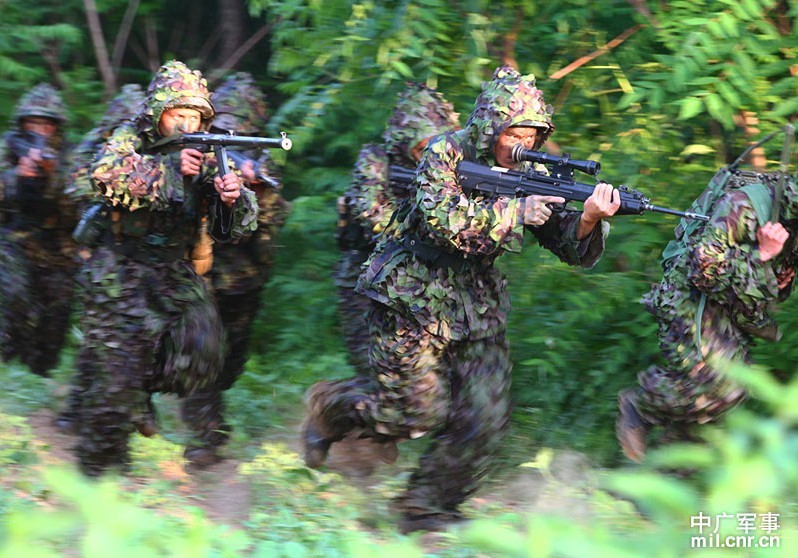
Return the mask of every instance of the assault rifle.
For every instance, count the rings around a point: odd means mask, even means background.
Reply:
[[[255,148],[280,148],[287,151],[292,148],[292,141],[287,137],[285,132],[281,132],[280,138],[267,138],[252,136],[237,136],[231,132],[224,134],[200,133],[178,134],[164,138],[146,147],[146,151],[150,153],[170,153],[190,148],[205,152],[211,148],[216,156],[220,176],[229,173],[228,156],[232,153],[228,151],[228,147],[240,147],[248,149]],[[243,161],[247,158],[239,152],[229,157],[235,161],[239,156]]]
[[[585,161],[571,160],[567,155],[560,157],[525,149],[519,144],[513,148],[512,157],[514,162],[529,161],[551,166],[549,175],[533,170],[525,172],[511,170],[501,167],[489,167],[466,161],[459,162],[457,169],[459,181],[465,191],[476,191],[497,196],[509,196],[520,197],[532,195],[565,197],[566,203],[570,201],[585,202],[592,194],[596,185],[584,184],[573,180],[573,169],[596,177],[600,169],[600,164],[595,161]],[[690,219],[708,221],[709,217],[696,213],[680,211],[651,204],[649,199],[642,192],[623,186],[618,186],[621,199],[621,206],[617,214],[622,215],[642,214],[646,211],[650,211],[674,215]],[[556,212],[564,209],[564,204],[551,204]]]
[[[11,133],[8,138],[8,144],[13,155],[16,163],[20,158],[29,156],[33,149],[38,156],[34,159],[37,163],[41,162],[45,163],[58,160],[59,156],[55,150],[48,146],[47,137],[32,131],[26,130]]]

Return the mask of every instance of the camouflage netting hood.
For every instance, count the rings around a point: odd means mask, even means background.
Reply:
[[[227,78],[219,88],[215,90],[212,96],[212,101],[217,113],[213,123],[214,127],[226,130],[234,130],[240,134],[247,135],[256,135],[262,132],[268,120],[268,109],[265,96],[257,86],[251,74],[244,72],[239,72]]]
[[[537,150],[548,138],[554,130],[552,119],[553,108],[545,103],[542,92],[536,88],[534,74],[522,75],[510,66],[505,65],[497,68],[491,81],[484,84],[482,91],[476,101],[474,110],[465,126],[465,130],[470,142],[476,147],[479,159],[496,162],[493,148],[497,138],[507,128],[513,126],[530,126],[543,128],[534,147]]]
[[[10,128],[15,129],[20,129],[20,118],[33,116],[50,118],[62,125],[67,121],[67,111],[62,99],[61,95],[57,89],[50,84],[42,83],[37,85],[24,94],[15,108],[10,120]]]
[[[452,104],[445,100],[442,94],[431,88],[419,83],[409,83],[400,96],[383,136],[386,150],[392,158],[394,163],[405,166],[415,167],[416,163],[409,155],[414,146],[426,138],[459,128],[459,114],[455,112]]]
[[[182,62],[173,60],[166,63],[158,69],[147,90],[143,110],[136,119],[137,126],[140,132],[146,135],[149,141],[154,141],[160,138],[158,131],[158,122],[165,111],[175,108],[189,108],[197,110],[202,114],[203,123],[202,130],[206,130],[215,112],[211,103],[206,81],[202,76],[201,72],[191,70]]]
[[[97,124],[98,128],[107,128],[115,125],[124,120],[130,119],[136,116],[142,111],[145,98],[143,90],[141,86],[137,84],[126,84],[121,89],[109,102],[106,111]]]

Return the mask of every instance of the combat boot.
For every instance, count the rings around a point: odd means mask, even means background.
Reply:
[[[325,418],[325,397],[333,382],[319,382],[310,387],[305,396],[306,415],[302,425],[302,455],[306,465],[313,469],[321,467],[327,459],[328,453],[332,443],[342,440],[346,434],[327,422]]]
[[[75,412],[65,411],[57,416],[53,423],[55,427],[63,433],[73,435],[78,433],[78,418]]]
[[[641,463],[645,457],[646,449],[646,436],[650,427],[640,415],[634,404],[635,390],[629,389],[621,392],[618,399],[619,415],[616,424],[616,435],[619,443],[625,455],[634,462]]]
[[[140,419],[135,424],[137,431],[144,436],[150,438],[159,432],[159,429],[155,409],[151,398],[148,398],[145,410]]]
[[[466,521],[463,517],[458,514],[437,514],[419,515],[405,514],[398,520],[398,528],[402,534],[407,534],[418,531],[445,531]]]
[[[184,457],[188,463],[189,469],[200,470],[205,469],[220,462],[224,459],[219,455],[215,446],[188,446],[184,452]]]

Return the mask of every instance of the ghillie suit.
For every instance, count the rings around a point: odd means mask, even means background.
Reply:
[[[246,184],[256,193],[259,207],[257,230],[249,237],[236,243],[208,245],[208,238],[204,235],[197,240],[192,255],[195,266],[208,280],[213,295],[217,302],[226,336],[223,367],[217,380],[205,389],[198,390],[186,398],[183,405],[183,418],[201,433],[202,447],[194,451],[194,462],[212,463],[218,459],[216,449],[228,439],[230,428],[223,420],[224,405],[222,392],[231,388],[244,371],[253,322],[260,308],[263,288],[269,278],[277,245],[277,236],[290,211],[290,204],[282,197],[282,182],[268,150],[239,151],[247,159],[253,161],[256,180]],[[229,77],[212,95],[212,101],[217,112],[211,127],[219,130],[234,131],[241,135],[261,135],[268,121],[267,105],[263,94],[248,73],[238,73]]]
[[[99,150],[114,130],[123,123],[137,116],[142,109],[144,101],[144,92],[141,86],[137,84],[126,84],[121,89],[108,103],[104,113],[94,127],[84,135],[77,147],[72,151],[70,157],[72,165],[69,171],[68,181],[65,192],[82,210],[88,207],[95,199],[97,195],[93,187],[89,170]]]
[[[76,223],[76,209],[64,193],[64,171],[67,150],[63,144],[63,133],[67,112],[59,92],[49,84],[39,84],[26,93],[19,101],[10,120],[9,129],[0,143],[0,343],[2,359],[6,361],[16,357],[38,375],[45,376],[56,366],[66,337],[74,294],[75,246],[69,234]],[[22,121],[27,117],[47,118],[59,125],[55,134],[47,137],[25,130]],[[32,154],[41,163],[37,176],[22,176],[17,173],[20,158]]]
[[[792,279],[780,289],[779,284],[792,275],[798,262],[798,192],[794,180],[779,172],[760,173],[738,169],[739,160],[717,172],[707,188],[690,208],[712,217],[706,224],[682,221],[675,231],[676,236],[663,253],[663,278],[643,299],[644,306],[657,318],[659,344],[664,363],[652,366],[638,374],[639,387],[622,392],[619,399],[620,413],[617,426],[619,441],[627,456],[636,461],[644,459],[646,436],[652,426],[663,426],[667,439],[691,439],[690,426],[719,420],[722,415],[746,398],[748,392],[711,364],[716,357],[725,361],[750,362],[750,352],[756,338],[774,341],[782,336],[770,313],[774,304],[785,300],[792,291]],[[791,234],[780,254],[765,262],[760,259],[757,237],[757,230],[772,218],[774,193],[783,187],[778,210],[778,220]]]
[[[434,437],[394,508],[402,514],[402,530],[435,529],[460,518],[458,506],[476,490],[503,438],[510,413],[509,395],[511,364],[505,333],[509,302],[505,278],[493,263],[505,252],[520,252],[525,230],[567,264],[589,267],[599,261],[608,227],[603,221],[587,238],[577,241],[577,229],[581,213],[566,209],[539,227],[524,226],[524,199],[468,196],[461,189],[455,167],[463,159],[494,166],[494,145],[502,131],[511,126],[539,127],[539,146],[553,130],[550,113],[532,76],[523,76],[505,65],[485,84],[464,130],[439,135],[431,141],[416,172],[414,204],[384,233],[358,281],[357,291],[375,301],[369,322],[371,375],[313,385],[306,396],[308,412],[303,433],[305,460],[312,467],[323,463],[330,445],[355,429],[376,440],[395,441],[429,435]]]
[[[151,392],[169,392],[185,397],[214,383],[221,371],[223,355],[223,330],[218,310],[202,278],[195,273],[187,254],[204,218],[216,233],[229,225],[228,235],[217,235],[217,241],[241,239],[256,228],[257,208],[254,194],[246,188],[227,214],[212,182],[218,170],[204,162],[197,177],[184,177],[180,170],[180,154],[148,154],[147,146],[160,139],[158,128],[162,113],[173,108],[195,109],[202,115],[202,129],[207,129],[214,112],[204,78],[180,62],[170,60],[157,71],[146,92],[146,100],[136,118],[115,128],[89,169],[97,194],[105,201],[109,216],[108,228],[98,240],[80,274],[86,293],[82,320],[83,340],[78,360],[81,376],[90,380],[83,393],[76,450],[83,472],[96,476],[111,467],[126,467],[129,461],[128,439],[135,426],[144,422]],[[194,448],[201,447],[201,440],[194,440],[185,451],[189,459]]]
[[[383,135],[384,144],[368,144],[361,149],[355,164],[350,188],[338,201],[339,218],[337,236],[341,254],[334,273],[334,280],[338,289],[340,329],[344,336],[350,361],[359,373],[368,374],[368,329],[366,319],[371,304],[368,298],[358,294],[354,290],[361,269],[376,244],[376,238],[387,226],[394,212],[403,201],[411,197],[412,189],[406,186],[400,187],[390,181],[390,166],[394,164],[414,171],[418,163],[411,155],[412,150],[421,142],[441,133],[459,129],[458,115],[451,104],[437,91],[418,83],[409,83],[401,94]]]

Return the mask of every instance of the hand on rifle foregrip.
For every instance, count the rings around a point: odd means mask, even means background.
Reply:
[[[604,218],[610,217],[616,214],[621,205],[621,199],[619,191],[611,184],[604,182],[599,182],[595,187],[592,195],[585,200],[583,208],[583,217],[589,222],[595,223]]]
[[[221,177],[218,176],[214,177],[214,185],[216,190],[219,194],[221,201],[228,206],[232,206],[241,194],[240,190],[242,185],[241,178],[231,172]]]

